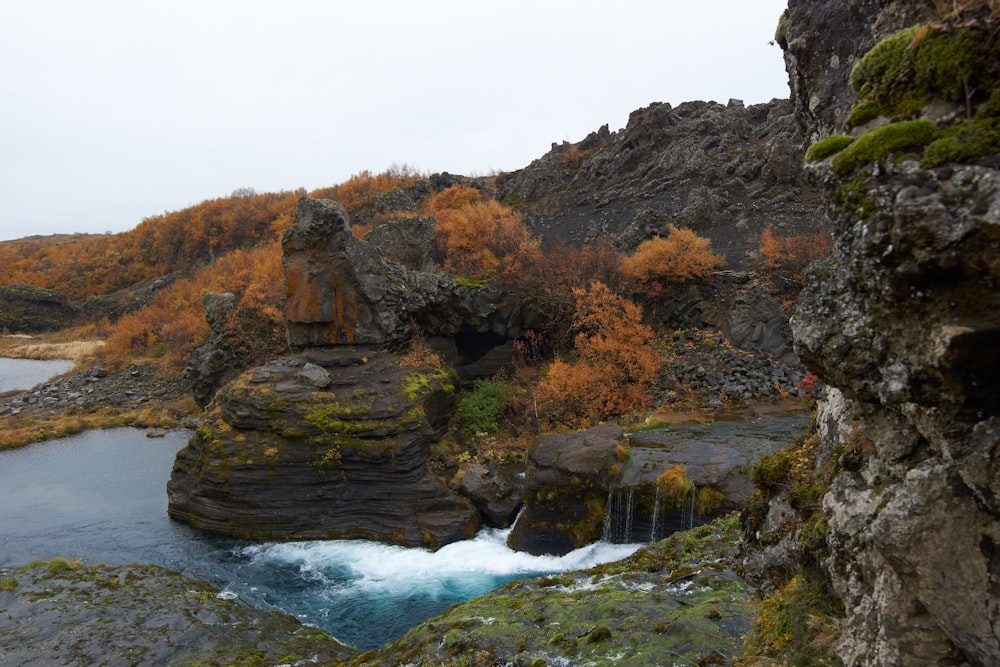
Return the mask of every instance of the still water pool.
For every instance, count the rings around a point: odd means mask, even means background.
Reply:
[[[67,372],[72,369],[74,362],[70,360],[37,360],[0,357],[0,393],[16,390],[27,390],[56,376]]]
[[[95,431],[0,453],[0,566],[11,566],[56,556],[75,557],[89,563],[154,563],[215,584],[226,595],[260,608],[278,609],[294,614],[307,623],[325,629],[345,643],[364,650],[398,637],[417,623],[512,580],[536,575],[584,568],[625,557],[639,545],[594,544],[561,557],[538,557],[510,551],[506,546],[507,531],[483,530],[472,540],[450,545],[435,552],[389,546],[365,541],[323,541],[280,544],[251,543],[208,536],[167,518],[165,488],[176,452],[186,443],[191,431],[177,429],[163,438],[147,438],[141,429],[123,428]]]

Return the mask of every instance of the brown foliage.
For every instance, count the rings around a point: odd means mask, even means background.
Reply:
[[[213,265],[197,271],[192,279],[178,280],[157,293],[151,304],[136,312],[125,315],[114,324],[104,351],[105,363],[114,368],[121,367],[134,357],[143,356],[160,359],[165,371],[174,375],[179,374],[189,360],[194,349],[206,341],[209,331],[203,312],[202,297],[206,292],[232,292],[238,297],[238,306],[225,325],[227,341],[247,366],[274,356],[284,350],[284,319],[283,314],[284,284],[280,246],[276,240],[266,245],[252,250],[237,250],[225,256]]]
[[[577,305],[574,323],[578,332],[575,338],[575,356],[569,361],[558,359],[550,366],[547,377],[538,384],[538,397],[540,406],[550,420],[576,426],[586,421],[621,415],[649,405],[652,398],[648,393],[660,364],[660,358],[654,346],[653,331],[642,323],[642,312],[639,306],[614,293],[604,284],[595,281],[588,290],[574,290]]]
[[[519,213],[492,199],[484,200],[478,190],[470,186],[454,185],[429,197],[422,206],[423,214],[436,218],[436,231],[439,249],[446,270],[462,277],[482,279],[513,275],[540,258],[539,244],[529,234]]]
[[[760,237],[759,250],[761,268],[781,280],[802,286],[805,282],[805,269],[813,262],[825,258],[830,251],[833,242],[824,226],[818,226],[814,231],[805,234],[788,236],[780,236],[770,227],[764,229]]]
[[[621,268],[623,274],[640,292],[654,298],[662,293],[665,286],[704,277],[724,263],[724,259],[710,249],[710,240],[700,237],[691,230],[670,225],[667,238],[657,236],[640,244],[633,254],[622,259]]]
[[[404,165],[394,166],[380,173],[373,174],[366,169],[352,176],[346,181],[334,186],[314,190],[309,196],[316,198],[331,199],[342,204],[352,216],[369,204],[374,195],[389,192],[398,188],[410,187],[425,176],[413,167]]]
[[[585,290],[592,282],[600,282],[616,292],[621,282],[619,267],[620,258],[607,239],[602,237],[593,243],[579,247],[568,246],[560,242],[543,253],[537,260],[510,276],[508,283],[520,302],[530,311],[532,320],[536,322],[537,332],[544,340],[536,345],[549,350],[567,350],[573,345],[573,318],[576,307],[575,290]]]

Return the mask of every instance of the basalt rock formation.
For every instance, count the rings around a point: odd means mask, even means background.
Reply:
[[[507,338],[519,334],[519,313],[494,288],[466,288],[445,274],[417,271],[389,259],[377,245],[358,239],[351,229],[348,216],[343,207],[333,201],[304,198],[300,201],[295,225],[285,232],[283,244],[287,290],[286,313],[289,342],[293,350],[344,344],[398,347],[419,333],[429,336],[455,336],[462,334]]]
[[[752,492],[751,471],[762,457],[779,449],[804,428],[807,417],[796,413],[755,418],[755,422],[721,422],[713,424],[685,424],[626,435],[620,426],[603,425],[581,432],[540,437],[529,452],[524,492],[524,509],[509,538],[510,547],[536,554],[563,554],[600,539],[621,543],[652,541],[706,522],[721,514],[742,508]]]
[[[272,362],[244,374],[218,391],[193,439],[177,456],[168,486],[169,516],[208,531],[247,539],[284,540],[364,538],[411,546],[435,547],[472,536],[479,527],[478,515],[470,501],[453,493],[426,468],[429,451],[452,415],[457,378],[450,372],[435,368],[403,366],[394,354],[350,346],[311,350]]]
[[[801,233],[816,222],[812,217],[819,199],[816,188],[802,177],[802,137],[790,103],[785,99],[747,107],[736,99],[724,105],[713,102],[687,102],[676,107],[660,102],[632,112],[625,128],[611,133],[606,126],[576,144],[554,144],[550,152],[523,169],[498,178],[499,196],[523,209],[531,231],[545,242],[563,241],[583,244],[605,235],[620,249],[629,250],[656,234],[667,236],[669,225],[687,227],[710,239],[714,250],[726,256],[731,267],[740,268],[746,265],[748,247],[766,226]]]
[[[1000,178],[996,155],[921,166],[922,143],[910,141],[902,150],[880,153],[859,166],[837,167],[837,157],[818,161],[812,172],[825,189],[835,241],[834,254],[813,273],[798,302],[792,326],[799,358],[830,387],[820,402],[818,417],[821,457],[839,466],[823,502],[829,553],[823,565],[846,609],[837,650],[847,665],[994,665],[1000,658],[1000,352]],[[859,102],[847,79],[852,67],[881,38],[926,18],[923,3],[791,0],[787,18],[787,60],[800,119],[812,137],[851,130],[843,125],[846,111]],[[964,43],[988,46],[998,26],[986,11],[968,12],[960,23],[932,29],[924,39],[945,39],[961,30],[981,30],[981,37]],[[934,89],[918,91],[927,106],[920,110],[929,139],[960,132],[965,113],[950,122],[933,113]],[[968,113],[989,126],[988,90],[965,90]],[[853,129],[853,142],[871,141],[871,125]],[[905,59],[922,47],[905,38],[898,43]],[[909,84],[904,75],[892,83],[894,92]],[[891,114],[873,122],[876,127],[899,119]],[[951,64],[936,64],[939,75]],[[991,58],[1000,63],[1000,49]]]

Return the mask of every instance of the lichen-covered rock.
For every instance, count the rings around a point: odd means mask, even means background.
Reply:
[[[294,616],[274,611],[255,610],[225,597],[209,585],[152,565],[111,566],[82,564],[58,558],[48,562],[37,562],[18,569],[0,569],[0,605],[5,611],[0,617],[0,663],[7,665],[114,665],[303,664],[313,663],[342,664],[356,652],[338,643],[324,631],[303,626]]]
[[[468,500],[453,493],[426,468],[430,447],[447,423],[454,409],[455,374],[442,369],[401,367],[398,357],[387,353],[345,346],[282,358],[240,376],[217,393],[194,437],[176,458],[168,489],[170,516],[204,530],[249,539],[280,540],[359,538],[435,548],[473,535],[479,526],[477,511]]]
[[[299,203],[295,225],[285,231],[282,242],[287,294],[285,310],[289,343],[293,350],[334,345],[372,345],[389,348],[401,346],[417,332],[431,336],[468,332],[512,337],[520,332],[518,309],[504,301],[502,294],[490,287],[473,288],[461,286],[447,275],[425,271],[415,271],[387,258],[377,245],[358,239],[352,230],[345,209],[333,201],[304,198]]]

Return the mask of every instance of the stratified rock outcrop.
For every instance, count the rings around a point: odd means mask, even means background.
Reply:
[[[472,536],[479,527],[478,514],[469,501],[453,493],[426,468],[428,452],[453,412],[456,377],[451,372],[435,368],[402,366],[394,354],[345,346],[285,357],[246,373],[219,390],[192,441],[177,455],[168,490],[170,516],[204,530],[248,539],[281,540],[365,538],[412,546],[436,547]]]
[[[358,239],[351,229],[348,215],[342,206],[332,201],[303,198],[299,204],[295,225],[286,231],[283,238],[283,258],[287,287],[286,314],[289,342],[293,350],[315,347],[351,344],[397,347],[410,340],[416,334],[453,336],[461,332],[507,337],[519,334],[518,314],[494,288],[465,288],[444,274],[412,270],[388,258],[377,245]]]
[[[830,551],[824,565],[846,610],[837,650],[847,665],[996,665],[1000,659],[1000,348],[1000,178],[995,155],[971,164],[944,163],[933,168],[921,168],[919,143],[891,153],[886,150],[862,163],[836,169],[821,160],[813,171],[827,190],[835,242],[833,256],[812,274],[791,323],[800,359],[831,387],[820,402],[818,419],[822,457],[838,466],[823,503]],[[917,2],[858,3],[794,0],[789,6],[788,62],[803,123],[821,134],[843,129],[840,124],[856,93],[846,85],[849,69],[879,37],[912,24],[926,8]],[[996,34],[996,20],[981,12],[927,33],[926,41],[967,29],[980,30],[977,49]],[[920,121],[932,137],[962,131],[937,118]],[[965,91],[969,122],[990,90]],[[898,42],[906,58],[921,46],[907,38]],[[912,67],[887,85],[903,90]],[[933,89],[917,91],[924,104],[935,101]],[[938,81],[951,64],[944,61],[936,65]],[[977,115],[988,126],[990,110]]]

